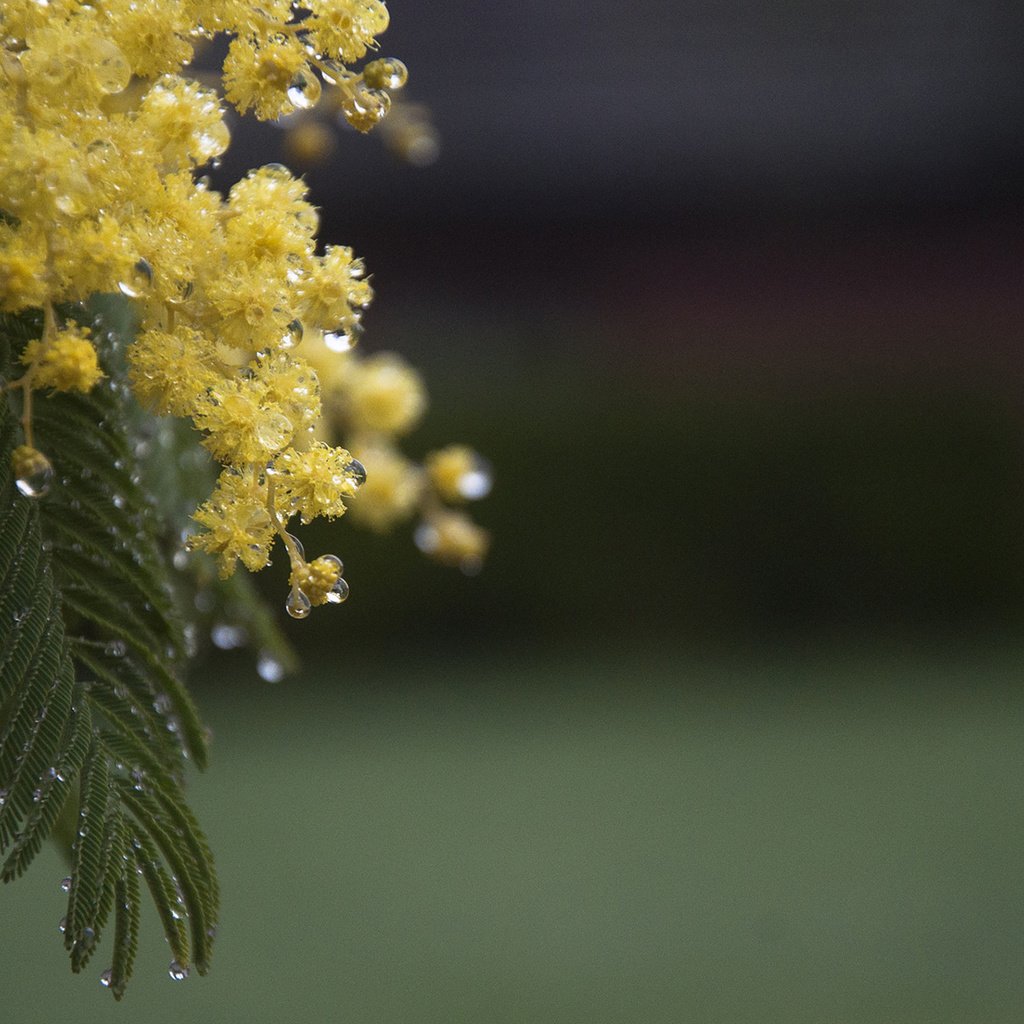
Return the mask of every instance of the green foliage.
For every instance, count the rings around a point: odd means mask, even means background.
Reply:
[[[182,794],[185,767],[190,760],[202,768],[207,761],[206,738],[195,707],[181,679],[188,647],[175,600],[156,504],[144,488],[132,433],[139,419],[122,378],[119,350],[125,338],[99,319],[106,379],[88,395],[35,396],[35,444],[49,455],[57,473],[50,493],[40,500],[21,496],[10,473],[10,453],[21,431],[7,401],[0,401],[0,846],[4,882],[22,875],[64,811],[76,816],[64,941],[76,973],[88,964],[106,927],[113,923],[112,966],[102,976],[117,999],[123,997],[137,946],[142,879],[153,898],[178,968],[207,971],[218,912],[218,891],[210,849]],[[15,356],[35,328],[30,318],[0,319],[0,371],[11,373]]]

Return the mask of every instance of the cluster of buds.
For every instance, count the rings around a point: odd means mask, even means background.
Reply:
[[[426,402],[417,376],[394,357],[357,358],[351,351],[372,293],[362,262],[344,245],[317,251],[318,216],[302,182],[279,164],[256,169],[222,197],[196,171],[225,151],[230,139],[220,94],[184,72],[197,42],[221,33],[231,37],[223,67],[223,95],[240,112],[275,119],[315,107],[327,82],[346,121],[365,132],[387,115],[392,91],[405,85],[406,67],[394,59],[375,59],[356,69],[389,22],[381,0],[323,0],[197,3],[193,0],[108,0],[100,6],[73,0],[9,0],[0,9],[0,310],[42,310],[43,330],[21,353],[25,372],[5,388],[20,395],[25,442],[13,454],[18,488],[32,498],[45,494],[54,469],[32,441],[32,400],[38,389],[89,391],[103,374],[95,340],[83,326],[61,322],[58,311],[98,293],[121,291],[136,307],[138,332],[127,352],[130,384],[140,402],[155,413],[189,418],[221,470],[212,494],[197,510],[190,547],[215,557],[221,576],[267,565],[273,545],[281,541],[292,565],[288,612],[301,618],[315,605],[340,602],[348,594],[340,560],[330,554],[308,561],[289,529],[291,518],[340,517],[352,498],[355,517],[379,529],[420,510],[420,546],[438,559],[471,570],[484,555],[487,535],[470,524],[453,529],[449,504],[481,495],[486,471],[474,456],[439,453],[420,468],[404,462],[392,443],[420,416]],[[340,428],[347,447],[332,447],[331,428]]]

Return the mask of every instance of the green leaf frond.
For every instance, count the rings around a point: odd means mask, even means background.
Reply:
[[[6,394],[0,400],[0,874],[7,882],[23,874],[65,809],[76,815],[64,940],[74,972],[87,967],[107,926],[112,925],[112,962],[102,977],[116,998],[122,998],[136,958],[143,879],[163,925],[177,969],[207,971],[218,912],[218,889],[209,847],[183,795],[186,764],[206,765],[207,737],[181,676],[188,645],[172,587],[157,504],[146,491],[132,434],[139,417],[124,386],[120,352],[125,335],[100,318],[95,324],[107,377],[88,394],[36,394],[33,421],[37,447],[48,454],[57,472],[50,493],[40,501],[21,496],[10,471],[11,451],[21,441],[19,424]],[[0,318],[0,372],[11,373],[18,352],[39,327],[30,316]]]

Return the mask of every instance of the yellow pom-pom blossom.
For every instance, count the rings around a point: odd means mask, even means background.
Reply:
[[[476,452],[464,445],[451,445],[427,456],[426,467],[431,482],[442,500],[452,502],[461,502],[482,498],[489,492],[491,484],[490,470],[487,464]]]
[[[293,568],[289,611],[301,618],[311,605],[337,602],[347,591],[339,561],[330,555],[308,562],[288,529],[291,518],[338,517],[367,477],[362,465],[345,450],[317,441],[322,400],[346,430],[381,442],[412,429],[426,405],[420,377],[396,357],[350,358],[372,290],[361,261],[344,245],[317,252],[318,217],[302,182],[278,164],[252,171],[222,197],[195,172],[224,151],[230,138],[220,94],[188,71],[195,43],[221,33],[231,37],[223,67],[223,96],[239,110],[265,119],[316,105],[324,76],[349,122],[365,130],[388,112],[389,91],[405,84],[405,66],[388,58],[371,61],[362,72],[346,66],[365,57],[389,22],[381,0],[106,0],[100,5],[71,0],[9,0],[0,6],[0,308],[12,313],[41,309],[43,330],[23,351],[24,374],[6,388],[20,391],[25,442],[16,456],[23,494],[41,495],[54,469],[32,443],[33,390],[88,391],[103,374],[89,333],[64,314],[97,293],[121,293],[134,304],[138,331],[127,352],[129,382],[141,402],[158,413],[190,418],[223,470],[211,496],[194,514],[200,529],[189,545],[216,557],[221,575],[265,566],[276,541],[282,541]],[[405,513],[423,499],[421,471],[380,460],[384,477],[392,480],[390,506]],[[370,499],[361,518],[379,524],[386,520]]]
[[[387,352],[352,365],[344,383],[344,414],[353,430],[393,435],[405,434],[416,424],[426,407],[426,394],[420,376],[399,357]]]
[[[356,448],[360,460],[366,468],[367,480],[351,501],[350,512],[353,519],[380,533],[386,532],[396,525],[412,516],[420,501],[423,488],[423,474],[416,465],[404,457],[389,442],[377,441]]]
[[[89,340],[87,328],[71,327],[58,333],[46,342],[39,340],[29,341],[20,359],[29,369],[28,374],[33,386],[53,388],[62,391],[88,392],[103,375],[98,365],[96,350]]]

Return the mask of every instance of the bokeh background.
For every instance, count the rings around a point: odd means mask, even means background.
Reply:
[[[353,599],[290,629],[305,670],[274,687],[257,678],[251,656],[210,656],[195,684],[216,736],[212,769],[192,789],[218,858],[226,901],[213,976],[172,984],[154,921],[126,1004],[115,1009],[95,978],[71,978],[57,936],[62,868],[56,855],[2,895],[8,953],[0,980],[13,1021],[332,1020],[382,1024],[1019,1022],[1024,999],[1024,571],[1023,6],[1008,1],[631,3],[393,4],[385,48],[411,65],[410,99],[429,105],[442,141],[441,160],[426,168],[404,165],[376,141],[343,133],[335,158],[307,173],[328,242],[350,244],[368,260],[377,290],[364,347],[399,350],[425,372],[433,408],[410,444],[417,453],[453,439],[475,444],[496,466],[496,486],[477,514],[495,535],[487,570],[471,579],[421,561],[407,533],[383,541],[341,525],[310,544],[344,555]],[[285,153],[283,130],[239,124],[218,185]]]

